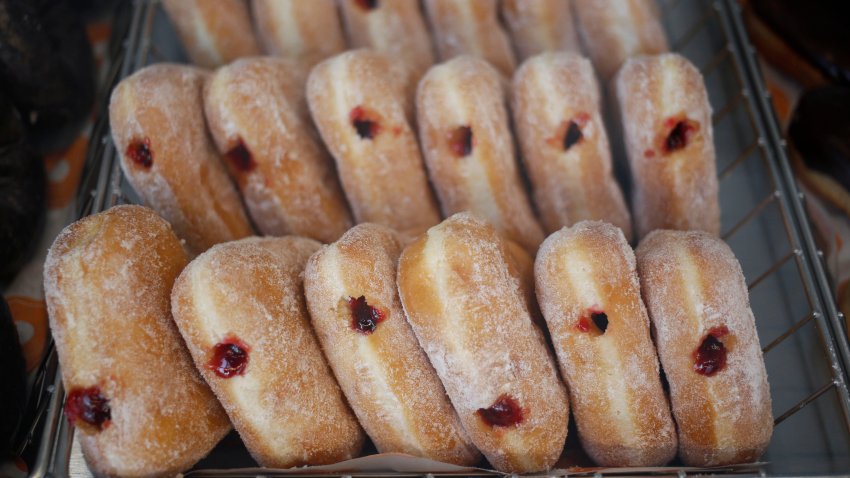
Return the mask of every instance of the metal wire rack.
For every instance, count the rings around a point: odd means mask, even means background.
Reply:
[[[850,358],[845,320],[836,308],[829,281],[805,214],[803,195],[798,191],[787,159],[785,146],[751,45],[743,27],[740,6],[733,0],[700,1],[658,0],[672,49],[689,58],[703,72],[712,106],[720,186],[723,236],[738,256],[747,280],[769,376],[776,429],[762,466],[737,472],[762,475],[843,474],[850,472],[850,396],[847,383]],[[32,476],[67,475],[73,429],[60,417],[64,394],[54,352],[50,351],[43,363],[36,390],[38,418],[30,432],[41,429],[37,458]],[[101,102],[77,202],[80,217],[104,210],[118,203],[138,201],[123,179],[109,135],[106,100]],[[115,62],[102,98],[107,98],[113,84],[146,64],[180,58],[176,39],[156,1],[136,0],[125,47]],[[202,462],[192,476],[253,476],[275,474],[266,470],[203,471],[216,465]],[[486,476],[490,473],[441,474],[441,476]],[[424,476],[415,474],[381,474],[367,476]],[[612,148],[618,150],[617,138],[612,138]]]

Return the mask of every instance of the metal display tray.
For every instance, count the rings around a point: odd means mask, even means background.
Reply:
[[[734,1],[661,0],[659,5],[672,49],[690,59],[704,75],[712,107],[722,215],[722,235],[738,256],[748,283],[759,336],[764,349],[776,425],[772,440],[756,475],[826,475],[850,473],[850,397],[847,384],[850,361],[845,318],[837,311],[820,253],[815,244],[803,204],[788,163],[785,146],[752,47],[743,26],[740,6]],[[101,94],[99,117],[94,129],[77,204],[80,217],[137,199],[122,175],[108,129],[107,106],[111,85],[145,65],[162,61],[183,60],[177,37],[156,0],[137,0],[132,6],[132,17],[124,46],[116,55],[107,86]],[[63,390],[53,347],[43,362],[34,392],[38,414],[30,436],[41,436],[40,442],[31,438],[29,446],[37,447],[37,458],[31,476],[68,476],[74,430],[62,416]],[[218,455],[216,449],[190,475],[245,476],[244,471],[205,473],[203,469],[253,465]],[[616,158],[622,149],[621,138],[611,137]]]

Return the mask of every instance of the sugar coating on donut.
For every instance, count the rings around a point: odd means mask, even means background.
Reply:
[[[309,1],[289,0],[252,0],[251,4],[258,38],[268,54],[290,59],[306,67],[310,67],[323,60],[346,49],[346,43],[339,17],[335,0],[313,0]]]
[[[567,429],[568,403],[564,387],[558,379],[554,361],[539,338],[531,321],[521,292],[520,278],[509,266],[504,242],[492,227],[468,213],[460,213],[449,218],[406,248],[399,262],[399,289],[405,311],[412,327],[441,380],[467,432],[475,444],[498,470],[520,473],[543,470],[552,466],[562,451]],[[489,414],[501,415],[499,403],[509,398],[513,408],[522,409],[521,418],[507,423],[486,419]]]
[[[192,67],[170,64],[156,64],[138,71],[117,85],[110,98],[110,124],[115,147],[121,158],[121,167],[129,182],[145,203],[171,223],[178,236],[186,240],[191,252],[201,252],[214,244],[250,235],[252,231],[240,199],[208,134],[203,111],[202,86],[208,75],[205,71]],[[150,168],[139,168],[127,155],[129,146],[139,140],[145,141],[153,159]]]
[[[78,437],[88,464],[97,473],[108,475],[174,474],[183,471],[207,454],[230,429],[229,421],[215,398],[198,374],[169,313],[171,284],[188,261],[183,248],[168,224],[149,209],[139,206],[116,206],[105,212],[87,217],[65,228],[57,237],[46,258],[44,284],[51,329],[62,366],[63,380],[70,401],[81,401],[76,409],[101,422],[99,427],[79,416],[68,415],[78,426]]]
[[[628,158],[633,178],[633,206],[638,236],[642,237],[655,229],[701,230],[720,235],[720,217],[711,110],[702,76],[693,64],[679,54],[670,54],[636,58],[627,60],[614,80],[615,92],[618,101]],[[680,139],[671,140],[671,134],[676,135],[677,128],[683,128]]]
[[[321,246],[316,241],[293,236],[279,238],[249,238],[216,246],[192,261],[176,282],[172,298],[175,319],[196,364],[224,407],[252,456],[263,466],[284,468],[309,464],[328,464],[355,457],[360,451],[363,435],[328,367],[312,329],[303,295],[302,274],[307,258]],[[219,376],[206,366],[218,344],[229,343],[236,339],[247,347],[248,361],[243,373],[226,377]]]
[[[621,191],[613,175],[610,147],[600,111],[599,90],[593,68],[587,59],[573,53],[545,53],[529,59],[520,67],[513,79],[513,111],[517,134],[527,169],[534,188],[534,198],[540,212],[542,222],[548,231],[553,232],[582,220],[606,220],[623,229],[627,239],[631,238],[631,219]]]
[[[516,66],[516,62],[509,37],[502,27],[498,17],[498,0],[479,0],[475,1],[455,0],[425,0],[424,5],[434,36],[440,58],[445,61],[460,55],[472,55],[484,59],[506,77],[511,77]]]
[[[543,238],[543,232],[535,217],[521,181],[514,152],[515,148],[509,128],[501,80],[495,69],[482,60],[471,56],[461,56],[430,69],[420,83],[417,96],[417,116],[425,161],[445,216],[468,210],[486,219],[507,237],[531,251],[535,250]],[[469,128],[469,154],[458,155],[458,151],[465,153],[465,144],[458,145],[458,141],[465,138],[457,132]]]
[[[661,466],[671,460],[676,454],[676,431],[661,383],[659,364],[651,337],[647,312],[641,299],[634,255],[620,229],[610,224],[597,221],[583,221],[552,234],[542,245],[535,262],[536,292],[558,356],[562,374],[567,382],[574,414],[583,446],[594,461],[601,466]]]
[[[582,43],[602,81],[607,82],[628,58],[644,55],[652,55],[670,51],[667,39],[660,21],[656,3],[652,0],[574,0],[573,4],[579,33]]]
[[[564,51],[576,53],[581,53],[581,48],[571,9],[571,2],[560,0],[502,0],[501,5],[501,15],[504,19],[512,38],[520,60],[548,51]]]
[[[654,328],[659,357],[670,385],[671,404],[679,429],[680,455],[686,463],[703,466],[756,461],[767,445],[772,431],[771,400],[764,363],[752,312],[750,308],[746,283],[738,261],[725,243],[703,232],[656,231],[645,238],[637,250],[642,291]],[[713,331],[726,350],[725,365],[713,374],[704,374],[695,369],[695,352]]]
[[[307,83],[307,95],[311,113],[324,141],[334,158],[342,185],[357,222],[374,222],[400,230],[422,230],[439,222],[439,212],[430,188],[416,137],[410,125],[411,102],[405,92],[401,67],[386,56],[371,50],[354,50],[336,56],[319,64],[312,70]],[[358,120],[365,120],[371,124],[360,124]]]
[[[396,268],[401,246],[397,234],[389,228],[375,224],[364,223],[352,228],[337,242],[320,250],[310,259],[305,272],[305,291],[314,327],[335,374],[352,407],[380,452],[400,452],[457,464],[473,465],[480,460],[480,455],[471,443],[447,397],[444,389],[408,323],[399,299],[396,284]],[[382,317],[367,334],[352,325],[352,302],[371,316],[372,311],[378,311]]]
[[[335,240],[352,225],[341,188],[335,177],[331,158],[325,150],[311,124],[303,95],[303,88],[306,75],[296,63],[278,58],[264,57],[239,60],[217,70],[205,87],[204,98],[206,116],[213,137],[242,193],[246,206],[259,230],[266,235],[279,236],[289,234],[302,235],[326,242]]]

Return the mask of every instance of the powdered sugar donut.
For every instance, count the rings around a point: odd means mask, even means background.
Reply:
[[[261,233],[274,236],[294,234],[329,242],[338,239],[352,224],[347,205],[333,169],[332,161],[312,127],[303,95],[304,75],[299,75],[297,64],[280,58],[263,57],[238,60],[217,70],[207,83],[204,96],[207,121],[211,132],[232,176],[242,192],[247,208]]]
[[[176,281],[172,294],[174,317],[198,369],[222,403],[250,453],[262,466],[279,468],[333,463],[356,457],[363,444],[363,434],[332,375],[311,327],[303,293],[302,274],[307,260],[321,245],[314,240],[290,236],[279,238],[249,238],[216,246],[193,260]]]
[[[669,404],[661,384],[659,364],[650,334],[649,320],[641,297],[634,255],[621,230],[611,224],[583,220],[570,228],[565,228],[548,237],[538,253],[535,265],[536,289],[568,389],[582,446],[594,461],[601,466],[662,466],[675,457],[677,441]]]
[[[352,228],[337,242],[325,247],[312,256],[305,271],[305,293],[313,324],[329,362],[352,408],[380,452],[398,452],[461,465],[476,465],[482,456],[471,443],[447,397],[443,386],[408,323],[398,296],[396,281],[397,262],[402,249],[396,232],[384,226],[365,223]]]
[[[541,53],[549,51],[563,51],[577,53],[582,53],[577,32],[573,19],[571,4],[573,0],[501,0],[501,13],[510,33],[520,61]]]
[[[267,53],[291,59],[304,66],[309,67],[346,49],[346,44],[335,0],[250,0],[259,40]]]
[[[762,353],[749,301],[747,287],[740,265],[729,247],[719,239],[701,231],[661,231],[650,233],[637,248],[637,260],[642,292],[654,328],[659,357],[669,383],[672,411],[678,426],[679,456],[689,466],[710,466],[757,461],[769,443],[773,428],[771,400]]]
[[[613,175],[611,154],[606,131],[600,111],[599,89],[592,66],[587,59],[571,53],[546,53],[527,60],[516,73],[513,80],[513,114],[523,158],[533,185],[533,194],[546,231],[553,232],[582,220],[597,219],[612,223],[621,228],[628,240],[632,236],[631,219],[620,189]]]
[[[252,235],[252,230],[235,187],[232,183],[208,134],[204,118],[202,88],[208,73],[197,68],[171,64],[156,64],[142,69],[121,81],[112,92],[109,113],[113,141],[120,156],[122,169],[129,182],[145,203],[170,222],[178,236],[186,240],[191,253],[200,253],[215,244]]]
[[[52,336],[55,342],[66,392],[65,415],[75,427],[87,463],[95,474],[105,476],[172,476],[188,469],[211,451],[230,429],[230,422],[215,397],[198,375],[171,316],[170,296],[173,283],[188,261],[182,245],[167,223],[151,210],[140,206],[116,206],[105,212],[89,216],[68,226],[57,236],[47,256],[44,272],[44,286]]]
[[[493,227],[467,213],[458,213],[433,228],[404,250],[399,263],[398,286],[404,308],[412,327],[441,380],[468,434],[494,467],[500,471],[521,473],[545,470],[551,467],[560,456],[566,438],[569,407],[566,392],[557,375],[556,366],[529,315],[521,290],[521,279],[510,265],[505,241],[499,237]]]
[[[679,54],[665,54],[656,56],[635,58],[627,61],[613,81],[619,107],[627,154],[632,173],[633,189],[632,203],[638,237],[642,237],[655,229],[702,230],[716,235],[720,234],[720,217],[711,110],[702,76],[693,64]]]
[[[404,74],[402,67],[396,67],[388,57],[370,50],[354,50],[336,56],[317,65],[310,74],[307,85],[307,94],[310,110],[323,139],[336,161],[338,173],[357,222],[375,222],[403,231],[422,231],[440,221],[439,212],[429,186],[415,134],[411,128],[408,115],[413,109],[404,90]]]
[[[535,217],[521,181],[504,101],[504,95],[499,74],[483,60],[469,56],[462,56],[431,68],[420,83],[417,96],[417,111],[419,130],[425,160],[445,216],[464,211],[470,211],[488,221],[507,237],[533,252],[543,240],[543,232]]]

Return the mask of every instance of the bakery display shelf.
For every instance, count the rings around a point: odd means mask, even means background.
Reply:
[[[844,317],[837,311],[828,278],[806,216],[803,197],[798,191],[786,155],[786,149],[751,45],[743,26],[740,7],[735,1],[660,0],[659,5],[672,49],[689,58],[703,73],[712,106],[719,179],[723,237],[737,254],[748,282],[752,306],[765,356],[776,424],[771,443],[760,467],[714,471],[752,475],[833,475],[850,473],[850,397],[847,384],[850,354]],[[107,111],[110,86],[148,63],[184,59],[176,36],[157,1],[139,0],[132,4],[132,17],[124,48],[119,54],[99,103],[99,116],[92,133],[88,158],[77,200],[80,218],[121,203],[138,201],[123,177],[109,134]],[[26,446],[37,447],[37,459],[31,476],[68,476],[74,431],[62,417],[63,387],[52,346],[40,369],[33,393],[37,419]],[[254,466],[236,438],[230,437],[188,475],[193,476],[246,476],[275,475],[274,470],[225,468]],[[621,140],[615,134],[610,138],[616,162],[623,164]],[[354,476],[429,476],[424,474],[347,473]],[[434,473],[439,476],[486,476],[498,473]],[[672,466],[652,474],[686,475]],[[617,474],[588,471],[588,475]]]

